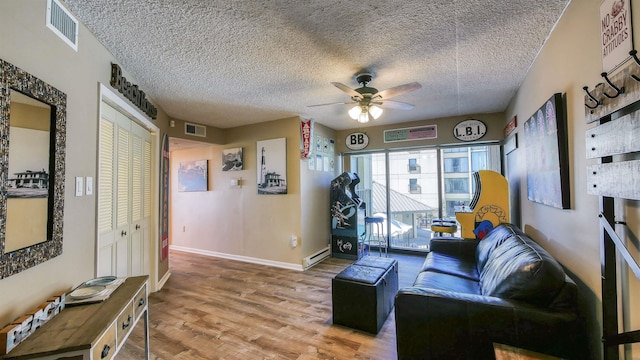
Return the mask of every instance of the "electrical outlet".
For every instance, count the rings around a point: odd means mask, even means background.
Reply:
[[[296,235],[292,235],[290,240],[291,244],[291,245],[293,248],[297,247],[297,241],[298,243],[297,237]]]

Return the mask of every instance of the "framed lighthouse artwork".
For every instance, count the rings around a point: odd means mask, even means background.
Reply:
[[[257,158],[259,162],[257,168],[257,184],[258,194],[269,195],[287,194],[287,182],[286,178],[287,173],[286,160],[286,138],[278,138],[276,139],[257,141]]]

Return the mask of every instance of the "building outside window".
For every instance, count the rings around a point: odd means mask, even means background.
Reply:
[[[417,162],[417,159],[415,158],[410,158],[409,161],[408,165],[408,169],[409,173],[420,173],[420,167]]]
[[[469,193],[469,181],[466,177],[464,178],[445,178],[445,193]]]
[[[468,172],[469,168],[468,163],[469,165],[469,160],[466,155],[463,157],[452,157],[444,159],[444,173],[464,173]]]
[[[418,179],[416,178],[410,178],[409,181],[409,193],[414,194],[420,194],[421,192],[421,188],[419,184],[418,183]]]

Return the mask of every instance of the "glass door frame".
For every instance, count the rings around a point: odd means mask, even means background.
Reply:
[[[485,146],[499,146],[499,171],[503,171],[503,160],[501,143],[498,141],[493,142],[467,143],[452,145],[446,145],[420,146],[412,147],[354,151],[343,152],[339,155],[343,171],[351,171],[353,165],[351,161],[353,156],[380,154],[384,154],[385,162],[385,173],[386,215],[388,219],[391,212],[391,188],[390,183],[391,179],[390,168],[390,154],[397,152],[404,152],[430,150],[435,150],[436,152],[438,210],[437,218],[443,218],[443,214],[445,207],[443,203],[445,190],[444,171],[443,165],[444,161],[443,156],[443,150],[457,148],[469,148]],[[391,241],[389,234],[391,234],[391,221],[387,221],[385,225],[387,227],[385,236],[389,250],[395,252],[420,253],[424,253],[424,251],[409,248],[393,247]],[[367,204],[367,209],[366,216],[370,216],[372,211],[372,204]],[[471,170],[471,163],[469,167]]]

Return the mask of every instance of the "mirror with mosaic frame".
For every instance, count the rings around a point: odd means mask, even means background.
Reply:
[[[36,77],[13,65],[0,59],[0,278],[5,278],[30,268],[62,254],[65,168],[66,124],[66,94]]]

